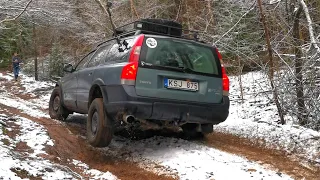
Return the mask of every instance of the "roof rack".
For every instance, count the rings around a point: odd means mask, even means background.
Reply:
[[[213,38],[206,33],[207,32],[185,29],[183,29],[181,24],[177,23],[177,22],[165,20],[157,19],[142,19],[140,20],[134,21],[123,25],[118,27],[114,30],[113,36],[114,37],[110,39],[116,39],[123,38],[135,35],[143,34],[147,34],[162,35],[173,37],[180,38],[197,41],[204,43],[206,42],[202,41],[199,41],[199,36],[208,37]],[[96,47],[103,45],[106,41],[102,41],[104,42],[99,43]],[[165,23],[161,23],[161,21],[168,23],[173,25],[166,25]],[[159,21],[157,22],[149,22],[151,21]]]
[[[133,35],[144,34],[150,34],[163,35],[172,37],[183,38],[198,41],[199,39],[199,34],[204,34],[205,32],[198,31],[186,29],[183,29],[181,25],[173,21],[169,21],[169,22],[173,22],[174,26],[164,24],[155,22],[150,22],[150,19],[141,19],[143,20],[134,21],[116,28],[116,34],[113,34],[114,37],[125,37]]]

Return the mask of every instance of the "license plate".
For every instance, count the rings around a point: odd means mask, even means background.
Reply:
[[[199,90],[199,86],[198,82],[194,82],[181,80],[171,79],[164,79],[164,87],[174,89],[184,90],[193,91],[197,91]]]

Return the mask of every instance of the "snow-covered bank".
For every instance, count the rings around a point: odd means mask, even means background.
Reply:
[[[230,109],[230,113],[228,119],[224,122],[213,127],[215,131],[233,134],[242,137],[246,138],[254,142],[264,143],[260,145],[270,148],[275,148],[287,151],[287,152],[307,159],[316,162],[320,163],[320,132],[309,129],[296,125],[290,116],[286,116],[287,125],[279,125],[276,106],[272,101],[272,95],[268,83],[267,78],[262,72],[250,72],[242,76],[244,100],[241,100],[241,95],[240,86],[238,81],[238,77],[230,77],[230,98],[231,102]]]

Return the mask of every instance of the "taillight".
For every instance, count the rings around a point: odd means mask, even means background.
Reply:
[[[129,62],[138,62],[139,60],[142,47],[144,39],[144,35],[140,35],[136,41],[132,48],[132,50],[129,57]]]
[[[124,66],[122,70],[121,77],[121,84],[134,85],[135,85],[135,83],[138,67],[138,62],[130,62],[130,63]]]
[[[216,47],[216,52],[221,63],[222,76],[223,82],[222,81],[223,85],[223,95],[228,96],[229,94],[229,88],[230,84],[228,76],[227,76],[225,68],[222,61],[222,56]]]
[[[226,73],[225,67],[223,67],[223,64],[221,68],[222,68],[223,83],[223,91],[229,91],[229,79]]]
[[[121,84],[131,85],[135,85],[136,78],[138,69],[138,64],[140,56],[141,50],[143,43],[144,39],[144,35],[140,35],[133,46],[129,57],[129,63],[123,67],[121,75]]]

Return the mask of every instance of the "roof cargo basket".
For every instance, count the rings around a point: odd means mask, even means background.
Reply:
[[[181,37],[182,35],[182,26],[181,24],[174,21],[167,20],[161,19],[140,19],[142,20],[135,21],[117,28],[116,27],[116,31],[117,35],[124,34],[130,34],[134,32],[139,31],[142,33],[151,34],[149,33],[155,34],[172,36],[177,37]]]

